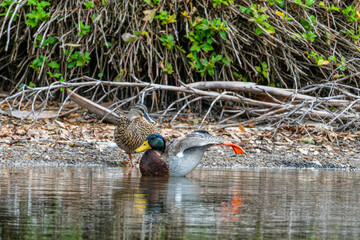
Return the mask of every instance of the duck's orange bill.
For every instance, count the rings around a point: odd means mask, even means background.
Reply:
[[[225,142],[221,144],[227,146],[234,148],[233,149],[236,155],[237,154],[246,154],[246,152],[239,146],[230,142]]]

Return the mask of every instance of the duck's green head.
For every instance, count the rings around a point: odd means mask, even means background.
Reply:
[[[135,150],[135,154],[136,153],[144,151],[149,148],[153,149],[157,151],[161,154],[165,152],[166,144],[164,139],[160,134],[155,133],[148,135],[148,136],[144,142],[144,144]]]

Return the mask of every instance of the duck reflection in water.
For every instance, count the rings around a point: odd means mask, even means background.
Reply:
[[[201,205],[201,200],[199,195],[200,191],[198,184],[187,178],[164,178],[142,177],[140,181],[140,190],[147,202],[144,217],[144,222],[147,229],[146,231],[151,235],[151,238],[158,238],[160,234],[167,239],[182,239],[186,231],[186,219],[190,218],[188,210],[189,210],[190,206],[197,206]],[[205,208],[202,210],[206,211]]]

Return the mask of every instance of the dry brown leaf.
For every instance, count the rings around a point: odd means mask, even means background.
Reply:
[[[61,122],[57,120],[55,120],[55,123],[59,125],[60,127],[65,128],[66,128],[64,123]]]
[[[239,124],[239,126],[238,127],[241,132],[245,132],[245,129],[243,125]]]

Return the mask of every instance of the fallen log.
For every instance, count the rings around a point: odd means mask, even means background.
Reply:
[[[92,113],[94,113],[100,117],[106,122],[114,124],[117,124],[117,120],[119,117],[119,115],[113,111],[94,102],[83,97],[68,89],[67,90],[67,94],[69,95],[69,99],[76,103],[77,104],[81,107],[86,109]]]
[[[228,90],[236,92],[240,92],[258,94],[268,94],[288,99],[288,101],[294,100],[315,101],[324,101],[325,105],[336,107],[342,107],[350,105],[352,102],[348,100],[328,99],[323,98],[319,98],[303,94],[296,93],[294,89],[285,89],[267,86],[257,85],[256,83],[248,82],[233,82],[215,81],[210,82],[199,82],[188,84],[187,86],[198,89],[203,90],[217,90],[221,89]],[[360,104],[354,104],[353,107],[355,109],[360,109]]]

